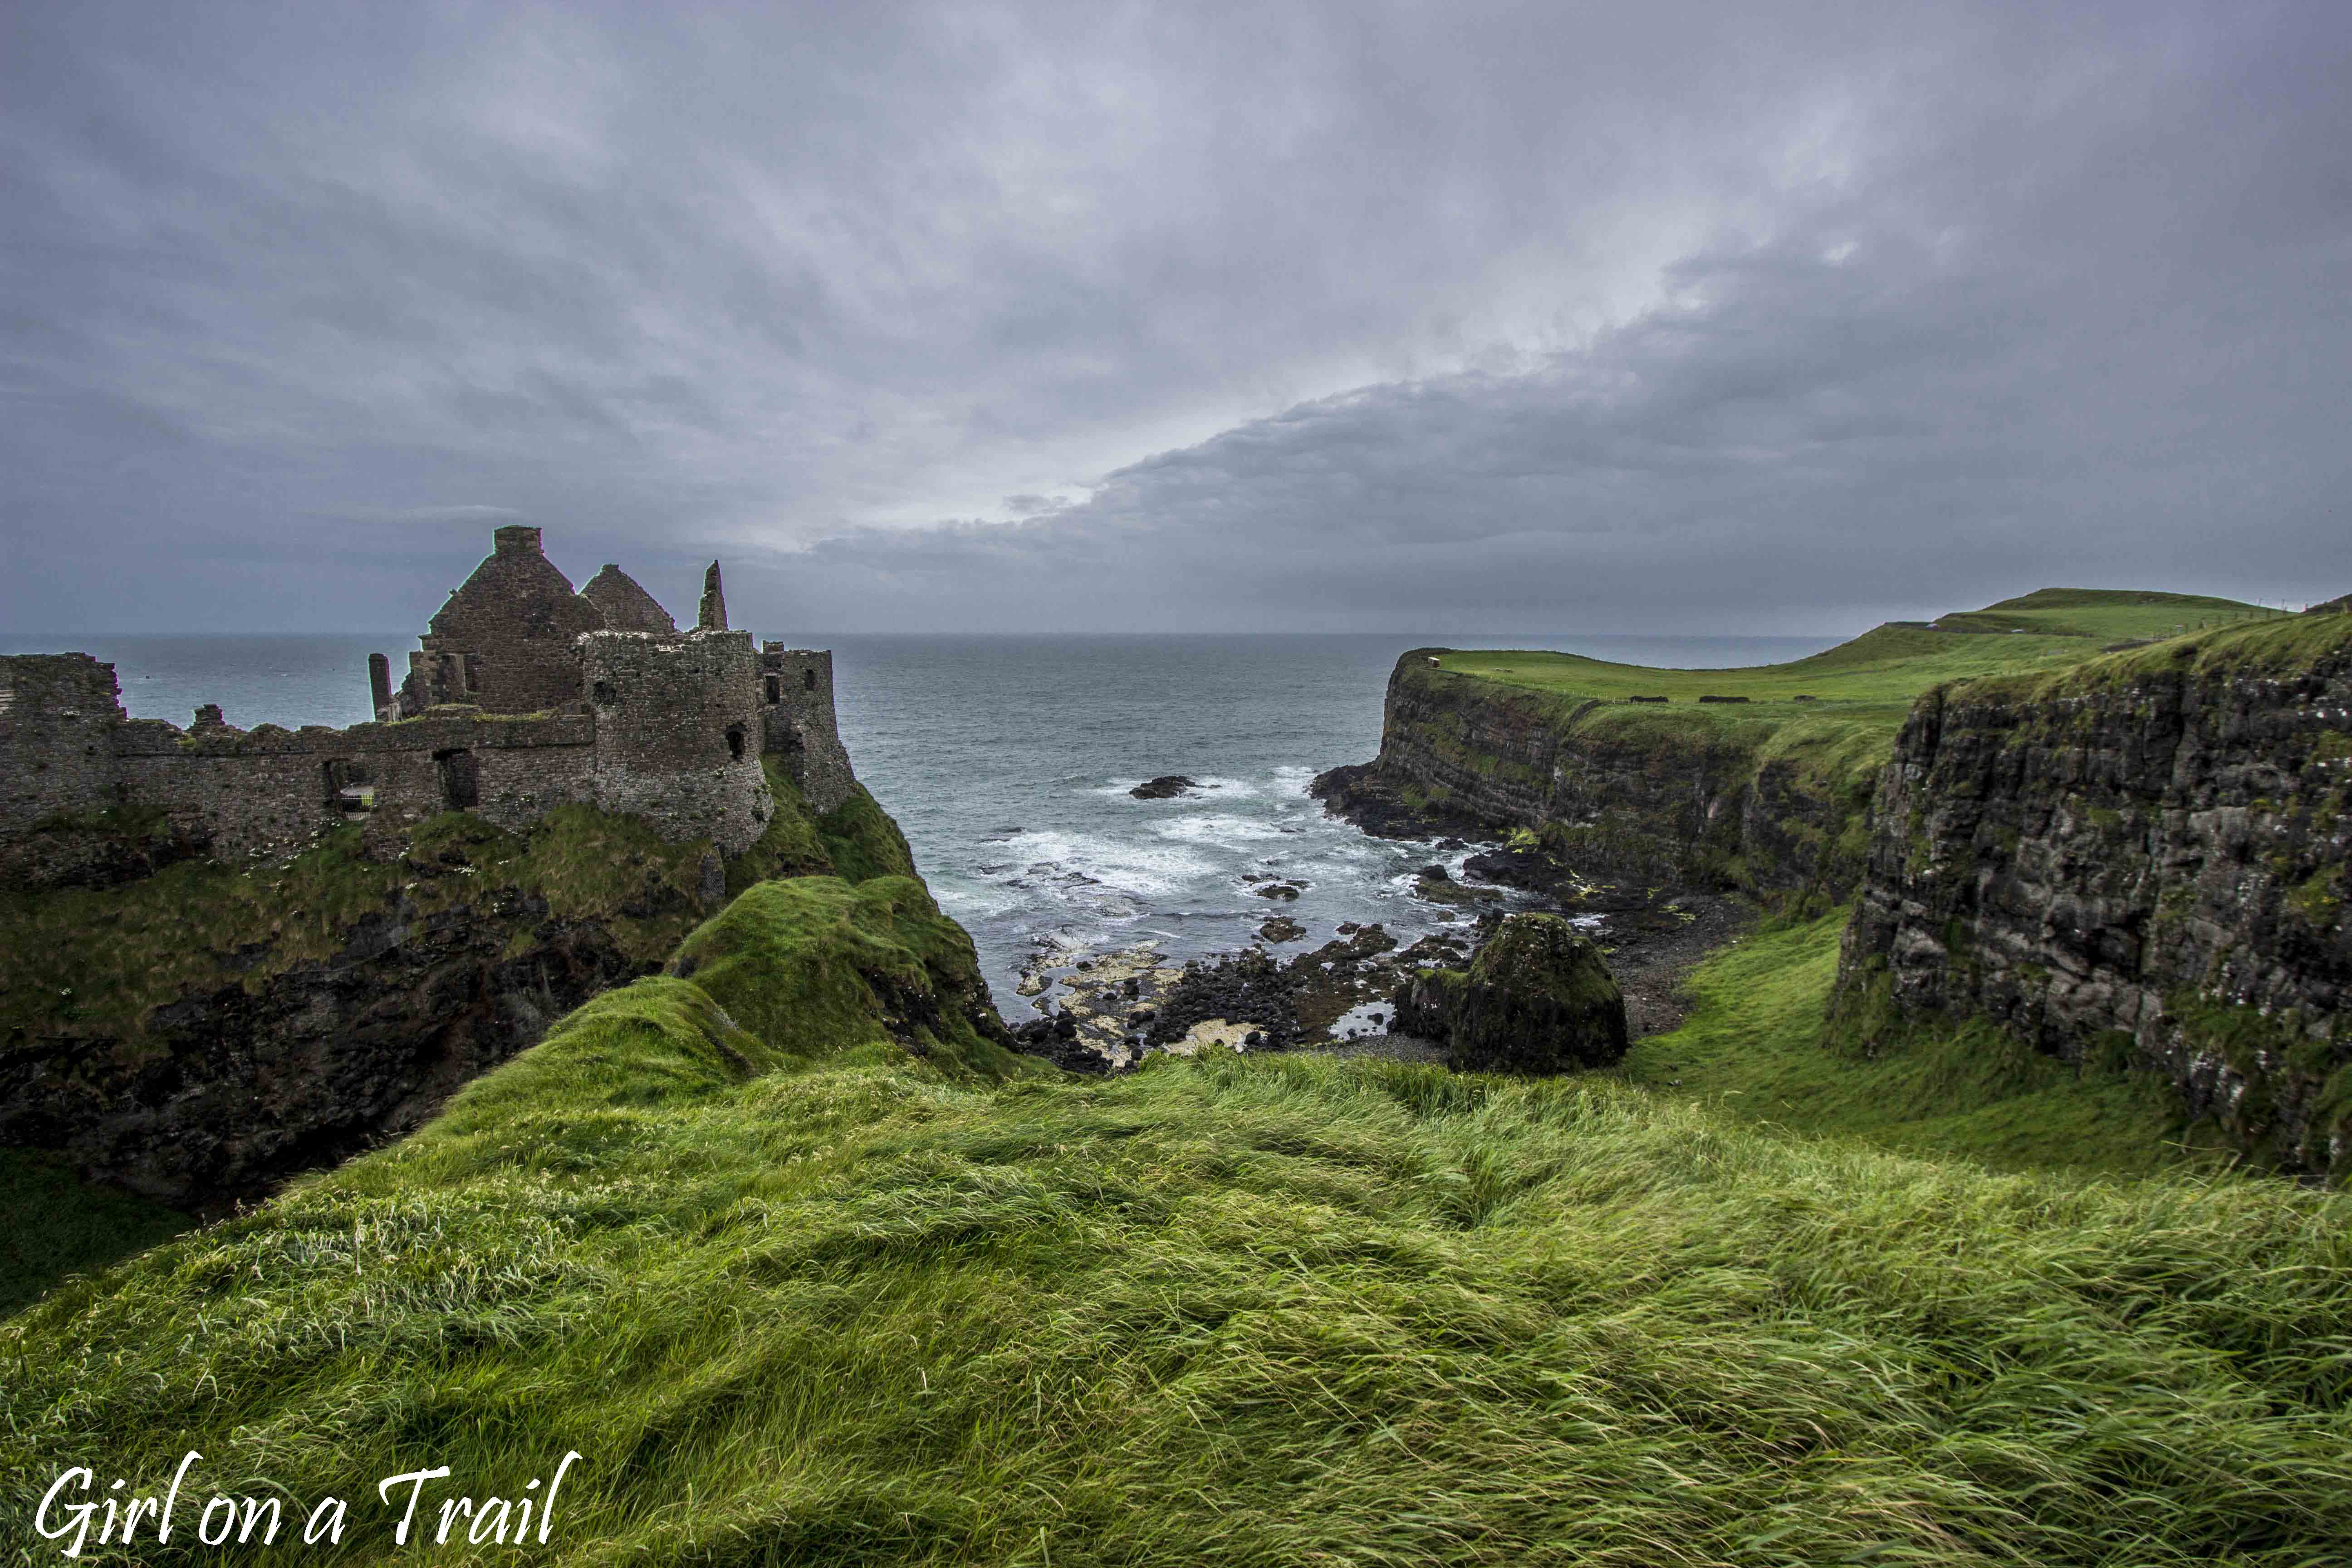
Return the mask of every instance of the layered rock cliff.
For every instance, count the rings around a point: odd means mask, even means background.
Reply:
[[[902,837],[863,791],[824,816],[804,811],[789,779],[771,769],[777,806],[762,837],[740,857],[722,857],[707,842],[672,844],[643,820],[570,805],[521,833],[454,812],[414,829],[388,859],[362,854],[357,826],[332,833],[289,863],[250,871],[187,857],[169,865],[123,855],[110,886],[0,889],[0,1145],[55,1152],[85,1175],[184,1207],[215,1210],[419,1125],[458,1087],[538,1041],[551,1022],[606,988],[657,969],[686,932],[744,888],[765,878],[837,874],[855,881],[913,870]]]
[[[1981,1018],[2070,1059],[2092,1054],[2167,1073],[2192,1115],[2212,1118],[2255,1152],[2291,1169],[2341,1172],[2352,1159],[2352,1044],[2341,1011],[2352,976],[2352,932],[2344,917],[2352,834],[2352,619],[2319,617],[2210,634],[2103,659],[2058,677],[1974,682],[1927,693],[1912,710],[1875,795],[1862,896],[1844,942],[1836,1018],[1866,1046],[1912,1022]]]
[[[1415,649],[1400,658],[1387,687],[1381,752],[1372,763],[1334,770],[1318,779],[1315,791],[1333,807],[1375,831],[1436,832],[1449,828],[1525,829],[1537,835],[1556,859],[1590,878],[1641,886],[1687,884],[1739,888],[1791,905],[1824,909],[1848,896],[1860,873],[1871,770],[1856,767],[1845,735],[1832,727],[1740,712],[1559,696],[1442,669],[1434,649]]]

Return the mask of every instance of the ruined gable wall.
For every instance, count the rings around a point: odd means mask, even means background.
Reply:
[[[595,719],[597,803],[604,810],[647,816],[671,839],[709,837],[728,854],[740,853],[759,837],[773,808],[762,769],[758,656],[748,633],[698,631],[675,638],[610,631],[584,636],[577,644],[583,679]]]
[[[761,696],[763,750],[780,760],[813,811],[821,814],[835,809],[848,798],[856,783],[846,752],[838,737],[830,652],[784,649],[780,643],[768,643],[761,653]]]
[[[443,693],[496,713],[534,712],[570,704],[580,698],[578,668],[570,647],[579,634],[604,629],[604,616],[596,605],[574,593],[569,581],[541,552],[540,529],[512,525],[495,531],[495,548],[432,619],[429,632],[420,639],[425,653],[458,656],[457,687]]]
[[[677,632],[675,621],[652,595],[614,563],[606,563],[581,591],[581,596],[598,607],[608,629],[667,635]]]

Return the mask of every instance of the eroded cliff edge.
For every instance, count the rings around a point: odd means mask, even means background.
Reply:
[[[2352,1049],[2340,1012],[2352,973],[2352,933],[2343,920],[2352,836],[2352,616],[2328,616],[2208,634],[2103,659],[2060,676],[1971,682],[1927,693],[1906,720],[1872,804],[1865,876],[1842,953],[1836,1022],[1868,1048],[1890,1029],[1981,1017],[2043,1049],[2075,1060],[2092,1053],[2168,1074],[2192,1117],[2210,1117],[2255,1154],[2290,1169],[2340,1173],[2352,1157]]]
[[[1792,911],[1821,912],[1853,894],[1866,847],[1863,825],[1876,763],[1883,758],[1848,716],[1789,711],[1786,704],[1661,704],[1534,690],[1441,668],[1442,649],[1420,648],[1401,657],[1387,685],[1381,750],[1375,762],[1331,770],[1316,779],[1315,794],[1369,830],[1417,836],[1465,830],[1526,831],[1539,842],[1529,849],[1587,878],[1643,888],[1681,885],[1739,889]]]
[[[0,889],[0,1145],[48,1152],[84,1175],[176,1206],[213,1212],[267,1192],[293,1173],[331,1164],[423,1123],[462,1085],[539,1041],[552,1022],[604,991],[659,968],[684,935],[748,886],[776,878],[913,876],[913,862],[895,825],[856,784],[831,812],[810,811],[790,776],[772,758],[765,764],[775,807],[759,839],[738,856],[721,855],[708,839],[668,840],[646,819],[568,805],[518,832],[462,811],[430,817],[378,854],[363,852],[358,826],[328,832],[290,862],[231,867],[179,852],[161,825],[131,818],[66,824],[81,841],[101,832],[121,839],[126,866],[150,847],[157,869],[100,888]]]

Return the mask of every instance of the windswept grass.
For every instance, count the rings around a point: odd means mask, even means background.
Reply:
[[[1823,1021],[1836,975],[1839,943],[1850,910],[1843,908],[1813,921],[1764,926],[1702,964],[1690,983],[1696,1005],[1681,1029],[1636,1042],[1621,1070],[1627,1079],[1706,1105],[1718,1115],[1804,1137],[1852,1137],[1888,1150],[1983,1163],[1993,1168],[2116,1175],[2150,1173],[2225,1156],[2206,1150],[2221,1142],[2184,1127],[2179,1098],[2159,1076],[2094,1061],[2076,1066],[2036,1052],[1987,1024],[1911,1029],[1883,1041],[1878,1054],[1863,1056],[1856,1042],[1825,1045]]]
[[[759,1022],[761,973],[805,958],[754,929],[924,921],[919,906],[848,915],[843,890],[814,884],[767,912],[740,905],[688,942],[702,964],[599,998],[415,1137],[46,1300],[0,1327],[0,1513],[16,1529],[62,1465],[89,1461],[158,1487],[185,1447],[205,1452],[204,1487],[352,1499],[352,1560],[390,1552],[375,1477],[447,1463],[451,1493],[515,1495],[570,1447],[583,1453],[541,1563],[2319,1563],[2352,1538],[2352,1199],[2182,1172],[2107,1180],[2012,1173],[1742,1125],[1716,1109],[1599,1078],[1514,1081],[1382,1063],[1213,1054],[1107,1081],[994,1076],[987,1063],[893,1048],[877,989],[836,1056],[807,1061],[787,1022]],[[512,1550],[451,1542],[434,1560],[508,1562]],[[140,1562],[213,1561],[184,1535]],[[56,1551],[23,1531],[13,1541],[26,1562]],[[285,1543],[241,1561],[310,1560]]]
[[[442,814],[414,829],[400,858],[372,860],[362,853],[358,827],[334,829],[286,865],[248,867],[187,861],[113,889],[0,889],[0,1068],[11,1045],[62,1036],[88,1040],[89,1050],[135,1059],[161,1053],[143,1027],[153,1006],[235,985],[260,996],[286,971],[337,961],[364,919],[399,912],[425,941],[433,915],[467,908],[511,921],[519,946],[535,942],[542,918],[598,922],[623,952],[648,969],[666,958],[699,919],[696,899],[709,840],[668,841],[647,820],[569,805],[524,833],[507,833],[468,813]],[[0,1311],[29,1300],[67,1273],[104,1264],[189,1224],[187,1217],[77,1180],[64,1166],[24,1152],[0,1151],[10,1158],[0,1178]],[[777,806],[760,842],[726,866],[730,892],[778,877],[905,878],[914,865],[899,830],[861,788],[833,814],[810,815],[788,776],[767,763]]]

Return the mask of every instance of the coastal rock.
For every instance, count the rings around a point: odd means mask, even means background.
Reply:
[[[1163,775],[1148,781],[1130,789],[1129,793],[1133,798],[1148,800],[1164,799],[1188,795],[1210,787],[1183,775]]]
[[[1455,1068],[1544,1073],[1612,1066],[1622,1058],[1629,1042],[1623,999],[1597,948],[1561,916],[1517,913],[1506,918],[1466,970],[1432,969],[1413,977],[1394,994],[1394,1030],[1444,1041]]]
[[[1433,867],[1423,871],[1416,879],[1413,894],[1423,900],[1465,908],[1475,908],[1500,902],[1504,895],[1495,889],[1473,887],[1454,880],[1444,873],[1444,868]]]
[[[1299,886],[1287,882],[1277,882],[1264,883],[1252,889],[1255,896],[1270,900],[1287,902],[1296,900],[1303,890]]]
[[[2061,1059],[2149,1068],[2168,1078],[2191,1117],[2209,1117],[2269,1163],[2316,1173],[2352,1167],[2352,1043],[2341,1020],[2352,990],[2352,627],[2299,619],[2273,633],[2229,634],[2117,656],[2061,680],[1987,680],[1929,692],[1912,708],[1871,808],[1867,876],[1843,944],[1835,1006],[1839,1030],[1863,1050],[1877,1049],[1914,1021],[1982,1019]]]
[[[1285,916],[1277,916],[1264,922],[1258,929],[1259,938],[1269,942],[1280,943],[1302,940],[1306,934],[1306,928],[1294,920]]]

